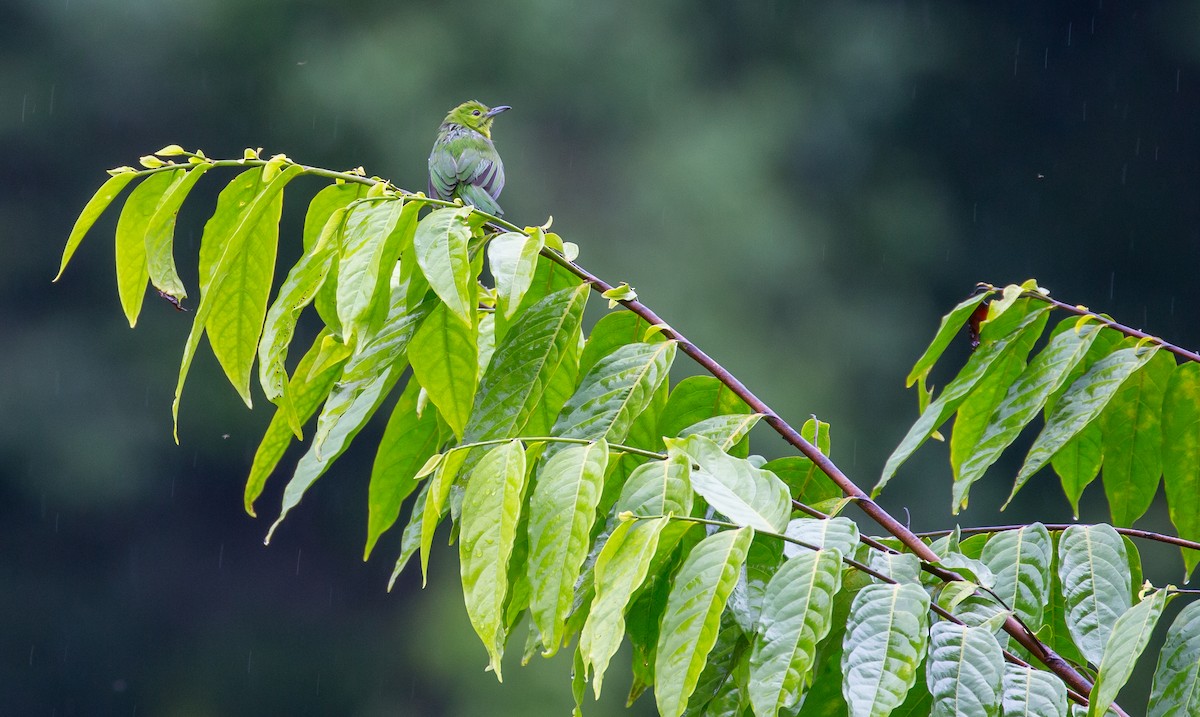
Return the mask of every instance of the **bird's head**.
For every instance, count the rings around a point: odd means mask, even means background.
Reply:
[[[456,124],[472,129],[489,138],[492,121],[495,116],[512,108],[505,105],[489,108],[480,102],[473,100],[459,105],[449,112],[445,119],[443,124]]]

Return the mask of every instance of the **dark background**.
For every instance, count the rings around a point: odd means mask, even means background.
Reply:
[[[169,408],[188,318],[151,296],[135,332],[123,320],[115,290],[111,239],[116,211],[104,216],[59,284],[49,284],[74,216],[111,168],[172,142],[235,158],[246,145],[334,169],[358,166],[412,188],[424,187],[426,154],[445,110],[468,98],[515,107],[493,130],[509,172],[503,207],[518,225],[545,221],[582,247],[581,263],[613,282],[622,281],[797,424],[812,413],[833,424],[834,459],[861,484],[870,485],[917,409],[902,380],[944,313],[980,280],[1000,284],[1034,277],[1065,302],[1085,304],[1187,346],[1200,343],[1195,323],[1200,257],[1200,3],[823,1],[512,2],[0,0],[0,713],[6,715],[567,714],[569,656],[506,669],[507,685],[497,686],[464,615],[452,552],[435,554],[429,589],[410,572],[390,596],[384,590],[400,536],[389,532],[369,563],[360,562],[374,423],[263,548],[285,476],[268,486],[257,521],[241,512],[241,485],[269,411],[247,412],[203,348],[183,397],[180,447],[172,443]],[[906,466],[882,502],[921,530],[951,526],[945,446],[934,444]],[[996,513],[1013,475],[1010,461],[979,485],[963,525],[1071,517],[1052,476],[1032,483],[1008,514]],[[179,219],[178,253],[187,273],[219,181],[204,180]],[[298,255],[298,218],[310,180],[286,200],[281,259]],[[1158,584],[1180,581],[1179,556],[1147,547],[1148,573]],[[588,714],[620,714],[628,663],[617,657],[605,701]],[[1093,521],[1107,514],[1098,484],[1083,499]],[[1138,714],[1148,687],[1145,673],[1124,701]],[[1164,509],[1157,505],[1140,525],[1162,528]],[[763,434],[757,450],[778,456],[780,444]]]

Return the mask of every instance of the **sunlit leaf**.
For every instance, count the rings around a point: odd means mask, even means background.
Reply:
[[[1040,303],[1021,315],[1020,321],[1012,328],[1011,332],[984,343],[973,354],[959,373],[930,404],[913,425],[899,445],[888,459],[878,482],[872,490],[872,495],[878,495],[898,469],[958,408],[987,374],[997,366],[1003,366],[1008,356],[1015,351],[1027,351],[1033,339],[1040,335],[1044,327],[1049,307]]]
[[[468,218],[473,211],[470,207],[435,209],[419,222],[413,240],[416,261],[434,291],[457,317],[464,323],[473,323],[475,308],[472,302],[472,289],[473,279],[468,251],[468,242],[471,234]]]
[[[1050,584],[1050,574],[1053,552],[1053,546],[1049,532],[1041,523],[1034,523],[1016,530],[1000,532],[990,537],[983,549],[981,559],[993,573],[995,579],[992,589],[999,598],[1015,612],[1030,629],[1036,631],[1043,623],[1043,613]]]
[[[619,347],[628,344],[642,342],[643,340],[655,342],[665,340],[662,336],[657,336],[650,340],[643,338],[650,324],[636,314],[622,307],[618,310],[608,312],[595,323],[590,332],[580,357],[580,373],[585,374],[600,360]]]
[[[99,217],[120,192],[138,175],[133,172],[122,172],[109,177],[89,200],[80,213],[73,226],[65,246],[58,271],[53,281],[58,281],[84,237]]]
[[[746,459],[737,458],[726,453],[713,441],[700,435],[693,435],[685,439],[666,439],[669,454],[684,453],[699,467],[693,470],[690,477],[693,489],[715,509],[737,524],[771,532],[781,532],[787,527],[791,506],[786,486],[775,475],[756,467]]]
[[[853,556],[859,544],[859,532],[857,524],[845,517],[835,517],[828,519],[804,518],[793,519],[788,523],[785,533],[788,537],[819,548],[835,549],[842,555]],[[811,550],[791,543],[785,543],[784,554],[790,558]]]
[[[990,297],[991,292],[983,292],[975,295],[961,302],[949,313],[943,317],[938,330],[930,344],[915,364],[906,379],[906,386],[910,387],[919,379],[927,375],[950,343],[960,330],[977,306]]]
[[[594,443],[566,448],[554,454],[538,470],[529,505],[530,516],[529,527],[530,550],[528,574],[532,588],[531,609],[533,619],[541,634],[544,654],[553,654],[562,642],[565,620],[571,605],[574,587],[587,554],[608,458],[608,444],[602,439]]]
[[[752,529],[743,528],[738,530],[720,531],[706,538],[693,548],[675,576],[668,600],[659,636],[655,666],[655,694],[660,714],[666,717],[681,717],[716,641],[722,611],[735,583],[753,536]]]
[[[1009,502],[1029,478],[1044,466],[1056,452],[1097,418],[1125,380],[1154,356],[1157,346],[1120,348],[1094,364],[1070,386],[1056,405],[1028,453],[1014,483]]]
[[[289,388],[292,404],[299,422],[303,422],[309,419],[329,393],[337,377],[341,374],[342,361],[330,363],[314,373],[323,342],[329,335],[327,331],[322,331],[296,367]],[[253,506],[262,491],[266,481],[277,465],[292,440],[293,432],[289,426],[290,420],[280,408],[275,413],[255,453],[245,489],[244,500],[246,512],[252,516],[256,515]]]
[[[729,387],[712,376],[694,376],[683,379],[672,389],[665,407],[659,419],[659,432],[662,436],[671,437],[680,436],[683,430],[700,422],[719,415],[742,414],[750,414],[751,410],[742,399],[734,394]]]
[[[1117,619],[1105,646],[1097,677],[1090,696],[1088,717],[1098,717],[1104,715],[1132,674],[1136,662],[1147,645],[1156,624],[1170,598],[1169,590],[1158,590],[1131,608]]]
[[[197,165],[173,182],[148,222],[145,231],[147,266],[151,283],[156,289],[181,301],[187,293],[177,272],[173,254],[175,221],[183,202],[195,184],[214,165],[206,162]]]
[[[507,567],[517,534],[526,480],[526,460],[524,448],[520,441],[514,440],[491,449],[478,461],[467,482],[463,502],[460,539],[460,561],[462,585],[468,615],[472,625],[489,653],[491,668],[502,682],[501,660],[507,635],[504,605],[508,589]]]
[[[986,427],[967,451],[956,471],[954,494],[954,506],[964,506],[969,485],[977,481],[1015,439],[1026,425],[1036,417],[1050,396],[1063,385],[1074,367],[1083,360],[1099,332],[1099,325],[1090,325],[1077,332],[1070,328],[1058,332],[1010,386],[1006,381],[1006,393],[990,415],[985,417]],[[955,422],[954,437],[958,439],[960,431],[959,419]]]
[[[599,555],[594,568],[595,594],[589,615],[580,635],[580,647],[585,665],[592,669],[594,693],[599,699],[604,674],[623,637],[625,629],[625,612],[632,596],[645,579],[659,542],[659,536],[669,520],[663,517],[650,520],[627,521],[619,524],[609,537]]]
[[[749,695],[758,717],[774,717],[780,709],[793,706],[799,701],[809,674],[814,666],[817,645],[830,631],[833,599],[841,584],[841,558],[837,550],[823,550],[815,552],[806,551],[788,559],[775,574],[766,587],[759,625],[750,659],[752,679]]]
[[[115,251],[118,292],[123,309],[131,327],[135,326],[144,299],[149,278],[146,248],[146,231],[150,221],[165,195],[186,173],[181,169],[152,174],[133,189],[121,212],[116,229]]]
[[[489,268],[495,281],[499,309],[506,318],[512,318],[533,281],[539,253],[544,245],[544,235],[540,229],[536,229],[529,235],[517,232],[503,233],[491,239],[487,249]]]
[[[415,228],[416,215],[422,204],[415,202],[404,202],[398,199],[361,200],[347,208],[339,250],[338,281],[335,291],[337,314],[344,341],[349,345],[358,347],[361,337],[367,333],[371,322],[372,309],[380,289],[386,292],[393,270],[406,241],[410,241]]]
[[[417,330],[407,349],[414,377],[428,393],[429,397],[456,436],[462,437],[475,398],[478,376],[478,365],[476,335],[477,324],[461,322],[453,316],[446,304],[440,303]]]

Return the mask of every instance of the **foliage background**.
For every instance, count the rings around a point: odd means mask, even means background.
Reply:
[[[465,619],[451,553],[434,560],[433,586],[421,593],[410,576],[391,596],[383,592],[398,536],[387,537],[372,563],[360,564],[370,452],[351,450],[265,549],[265,524],[241,513],[241,483],[268,412],[246,413],[209,356],[199,360],[182,408],[182,447],[170,440],[169,403],[187,319],[153,300],[135,333],[125,327],[113,286],[109,215],[58,285],[48,284],[70,224],[107,169],[174,141],[219,157],[254,145],[334,169],[358,166],[420,189],[434,128],[447,108],[466,98],[513,105],[494,130],[510,176],[503,202],[509,218],[533,225],[553,213],[556,230],[582,246],[582,263],[605,278],[632,283],[643,299],[797,423],[812,412],[834,425],[834,457],[858,482],[870,484],[916,409],[901,380],[944,312],[980,279],[1002,283],[1034,276],[1061,298],[1108,311],[1128,323],[1194,347],[1200,249],[1200,3],[811,1],[592,3],[534,0],[425,3],[295,0],[8,0],[0,6],[0,658],[0,698],[14,714],[527,714],[570,709],[566,658],[509,673],[509,684],[497,688]],[[921,529],[949,525],[944,447],[921,453],[883,502]],[[1008,486],[1002,465],[979,487],[964,524],[1070,516],[1055,487],[1031,485],[1011,516],[994,513]],[[180,220],[180,253],[193,255],[218,182],[194,195]],[[284,225],[284,259],[298,255],[298,216]],[[1167,552],[1160,581],[1177,580],[1178,558]],[[1097,519],[1106,513],[1097,487],[1084,497]],[[763,434],[757,449],[774,456],[780,448]],[[260,502],[268,516],[279,485]],[[1158,510],[1143,525],[1166,525]]]

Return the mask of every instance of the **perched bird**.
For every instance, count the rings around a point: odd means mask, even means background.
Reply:
[[[445,200],[461,198],[464,203],[496,216],[504,214],[497,201],[505,182],[503,163],[491,139],[491,125],[495,116],[512,108],[504,105],[490,108],[477,101],[468,101],[451,110],[440,125],[437,137],[428,160],[429,174],[429,196]]]

